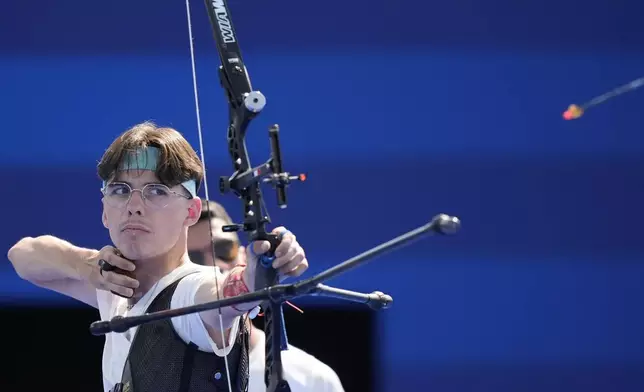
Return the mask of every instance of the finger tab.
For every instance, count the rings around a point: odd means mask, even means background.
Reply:
[[[130,271],[134,271],[136,267],[134,262],[131,260],[125,257],[120,253],[121,252],[109,256],[110,262],[111,262],[119,267],[119,268],[124,269]]]
[[[101,270],[106,271],[112,271],[116,269],[116,267],[110,264],[104,259],[99,259],[98,264]]]

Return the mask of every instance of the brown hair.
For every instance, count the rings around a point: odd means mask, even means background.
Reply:
[[[202,163],[193,148],[177,130],[167,127],[158,127],[152,122],[146,121],[132,127],[120,135],[107,149],[98,165],[98,176],[104,181],[111,181],[116,175],[118,167],[125,155],[134,152],[138,149],[150,146],[157,147],[160,153],[156,174],[162,183],[170,187],[180,184],[185,181],[192,179],[196,181],[196,187],[198,191],[204,174]]]

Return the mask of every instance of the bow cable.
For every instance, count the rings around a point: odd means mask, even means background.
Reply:
[[[210,201],[208,188],[202,129],[201,125],[198,92],[195,60],[192,28],[191,23],[190,2],[186,0],[187,25],[188,25],[190,53],[195,107],[197,123],[197,128],[199,140],[199,147],[201,159],[203,167],[203,178],[206,203],[206,208],[209,214]],[[228,359],[228,354],[226,353],[227,343],[225,336],[221,308],[217,308],[218,312],[222,342],[224,351],[224,358],[227,382],[229,392],[232,392],[232,387]],[[217,296],[217,300],[220,300],[218,280],[216,277],[215,281]],[[208,218],[209,232],[211,238],[213,233],[211,220]],[[218,268],[213,261],[213,266],[216,276]],[[214,245],[210,238],[210,242],[214,249]],[[213,248],[213,255],[215,254]]]

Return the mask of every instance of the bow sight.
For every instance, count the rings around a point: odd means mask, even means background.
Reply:
[[[250,186],[259,182],[268,183],[272,185],[276,190],[277,194],[277,203],[280,208],[286,208],[287,204],[286,187],[294,181],[306,181],[306,175],[302,173],[296,176],[282,170],[282,164],[280,147],[279,142],[279,126],[275,124],[269,128],[269,135],[271,147],[271,157],[263,164],[243,172],[239,172],[240,159],[236,158],[236,170],[231,177],[221,176],[219,182],[219,189],[222,194],[230,192],[234,193],[238,197],[243,197],[243,191]],[[250,214],[249,219],[250,221],[243,224],[237,224],[227,225],[223,227],[223,231],[230,232],[242,230],[245,231],[253,231],[255,222],[252,218],[253,214]],[[260,92],[253,92],[247,95],[259,95],[263,97]],[[233,130],[228,135],[235,135],[239,133]],[[229,148],[232,154],[237,149]],[[266,218],[265,222],[270,222],[270,219]]]
[[[266,106],[266,99],[262,93],[253,90],[241,54],[235,30],[230,18],[230,11],[225,0],[205,0],[221,63],[218,74],[229,104],[229,121],[227,133],[228,148],[234,170],[232,176],[219,178],[219,188],[222,193],[232,192],[243,201],[243,223],[224,226],[224,231],[245,231],[250,242],[264,240],[271,242],[271,250],[260,257],[256,272],[255,292],[182,308],[172,309],[130,317],[114,317],[111,321],[94,322],[89,329],[94,334],[104,334],[111,331],[123,332],[130,328],[144,323],[251,302],[260,302],[264,313],[264,331],[266,335],[265,360],[265,383],[268,391],[290,392],[289,384],[283,377],[281,357],[281,351],[287,349],[287,339],[283,321],[282,304],[291,299],[307,295],[332,297],[366,304],[374,309],[388,308],[393,300],[390,296],[378,291],[368,294],[360,293],[322,285],[323,281],[333,278],[378,256],[409,243],[427,234],[453,234],[460,228],[460,219],[443,214],[436,215],[430,222],[352,258],[313,277],[290,284],[280,284],[276,272],[271,266],[274,251],[280,241],[278,235],[265,231],[270,219],[266,211],[260,185],[266,182],[276,188],[278,205],[284,209],[287,204],[286,188],[292,181],[305,180],[305,175],[292,176],[283,169],[279,140],[279,129],[276,124],[268,129],[272,156],[264,163],[255,167],[251,166],[245,142],[246,131],[250,122]]]

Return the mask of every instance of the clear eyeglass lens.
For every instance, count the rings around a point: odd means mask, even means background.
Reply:
[[[124,207],[129,201],[134,191],[140,191],[144,201],[147,205],[158,208],[163,208],[169,203],[173,193],[167,186],[160,184],[147,184],[141,190],[133,189],[126,183],[110,183],[104,190],[104,197],[106,202],[113,207]]]

